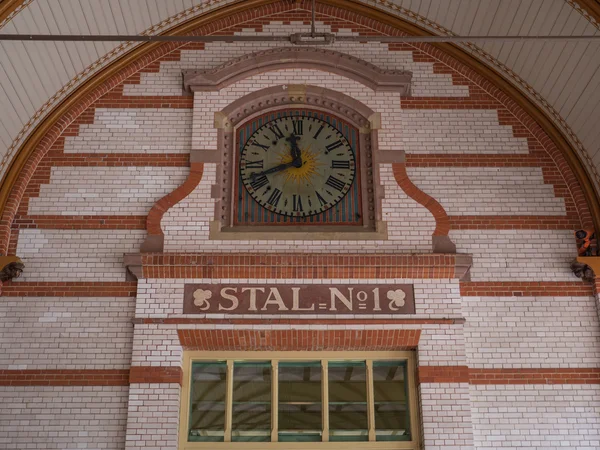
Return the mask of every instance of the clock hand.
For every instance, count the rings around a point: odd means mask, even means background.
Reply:
[[[301,167],[302,165],[301,152],[299,148],[297,143],[300,138],[292,133],[286,140],[291,143],[291,155],[293,159],[292,163],[294,167]]]
[[[296,161],[295,160],[289,163],[279,165],[261,172],[255,173],[250,174],[250,178],[252,181],[258,177],[261,176],[281,171],[287,169],[285,168],[293,167]]]

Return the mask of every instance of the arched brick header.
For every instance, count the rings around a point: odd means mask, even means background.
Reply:
[[[184,88],[189,91],[212,91],[224,88],[238,81],[260,73],[291,68],[304,69],[315,69],[333,73],[352,79],[376,91],[396,92],[402,95],[410,95],[410,84],[412,76],[411,72],[400,70],[384,70],[366,61],[344,53],[316,47],[285,47],[265,50],[247,54],[229,61],[214,69],[202,70],[187,70],[183,72],[184,82]]]
[[[566,193],[576,207],[578,216],[583,226],[600,223],[600,208],[594,188],[576,154],[556,126],[523,95],[491,69],[450,44],[431,45],[427,44],[406,45],[408,51],[415,51],[433,60],[439,69],[479,86],[490,98],[504,107],[511,121],[526,132],[531,141],[550,156]],[[162,58],[170,57],[186,45],[171,43],[149,43],[140,46],[105,68],[76,90],[48,115],[20,148],[4,180],[0,194],[0,253],[8,253],[12,225],[19,206],[38,164],[67,128],[96,101],[129,78],[142,71],[154,71]],[[248,0],[227,6],[198,17],[172,29],[167,33],[198,35],[215,33],[232,34],[253,21],[260,27],[261,17],[303,9],[304,14],[310,10],[310,2],[304,0],[297,2],[258,0]],[[341,21],[351,21],[359,34],[379,33],[394,36],[409,34],[423,35],[428,33],[414,25],[384,13],[370,6],[331,0],[321,0],[317,5],[317,18],[338,28]]]

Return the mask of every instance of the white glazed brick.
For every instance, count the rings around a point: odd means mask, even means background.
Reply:
[[[130,385],[130,391],[127,419],[127,430],[125,442],[125,449],[129,450],[141,448],[155,450],[172,450],[178,448],[179,416],[180,387],[177,383],[162,384],[134,383]]]
[[[80,124],[79,135],[66,137],[64,148],[64,153],[189,153],[191,148],[191,135],[192,111],[188,109],[150,108],[138,109],[96,108],[93,124]]]
[[[554,185],[544,183],[543,176],[541,168],[506,168],[492,167],[454,168],[450,167],[436,168],[408,168],[409,177],[414,184],[438,201],[449,215],[559,215],[563,217],[566,213],[564,199],[554,197]]]
[[[424,434],[424,448],[428,450],[460,450],[473,449],[473,430],[471,424],[471,408],[469,398],[469,385],[465,383],[424,383],[419,386],[421,405],[421,417]]]
[[[139,324],[135,326],[133,336],[133,345],[131,363],[132,366],[173,366],[180,367],[182,362],[182,357],[183,351],[178,336],[176,327],[162,326],[151,324]]]
[[[343,284],[370,284],[381,286],[396,284],[413,284],[415,304],[415,316],[422,317],[448,317],[461,318],[461,301],[459,283],[455,280],[414,280],[410,279],[388,280],[361,279],[339,280],[283,279],[258,280],[254,279],[196,279],[192,280],[174,279],[140,279],[137,286],[136,309],[136,317],[163,317],[178,316],[183,314],[184,284],[220,284],[231,286],[246,284],[278,284],[299,286],[321,284],[330,285]],[[290,315],[290,317],[312,319],[317,315]],[[223,317],[240,317],[240,315],[218,314]],[[365,315],[353,315],[356,319],[365,318]],[[333,318],[333,315],[321,315],[321,317]],[[274,317],[264,313],[261,317]],[[247,316],[257,318],[256,314]],[[385,316],[391,318],[394,316]]]
[[[134,310],[134,298],[82,297],[5,297],[0,305],[0,369],[16,370],[43,369],[126,369],[130,365],[133,330],[131,322]]]
[[[557,384],[553,385],[470,385],[471,411],[475,447],[480,450],[507,449],[519,449],[542,450],[563,449],[594,450],[600,448],[600,385],[578,385]]]
[[[128,386],[105,386],[101,387],[57,386],[52,387],[40,386],[12,387],[1,386],[0,391],[0,448],[14,450],[34,449],[65,450],[69,449],[78,450],[124,450],[127,413]]]
[[[92,215],[114,214],[119,215],[147,215],[156,201],[174,190],[186,180],[190,168],[178,167],[136,167],[53,167],[49,184],[41,185],[39,196],[31,198],[29,204],[29,214]]]
[[[123,264],[123,253],[137,253],[146,235],[146,230],[66,230],[22,229],[19,233],[17,251],[27,268],[19,279],[21,281],[125,281],[126,270]]]
[[[466,318],[465,333],[469,368],[489,368],[594,367],[600,366],[600,327],[594,299],[590,297],[463,297],[463,310]]]
[[[575,244],[572,231],[568,230],[455,230],[450,232],[450,237],[456,245],[458,253],[469,253],[473,255],[473,264],[470,271],[472,281],[572,281],[576,280],[570,268],[570,261],[577,256]]]
[[[465,349],[465,337],[462,325],[426,325],[418,326],[422,329],[418,347],[418,356],[420,365],[431,366],[462,366],[467,365]]]
[[[124,85],[124,95],[182,95],[181,70],[191,70],[208,69],[216,67],[242,55],[272,48],[290,46],[285,42],[238,42],[234,44],[222,42],[205,43],[205,50],[182,50],[180,61],[161,61],[159,73],[141,73],[141,83]],[[433,72],[433,62],[414,62],[412,52],[404,51],[388,51],[388,44],[374,43],[335,42],[329,49],[348,54],[367,61],[383,69],[394,70],[406,70],[412,73],[411,90],[412,96],[430,96],[461,97],[468,96],[469,90],[467,86],[454,85],[450,74],[437,74]],[[280,22],[263,25],[263,31],[246,30],[235,34],[240,35],[260,35],[287,34],[310,31],[310,26],[298,22],[284,25]],[[331,26],[319,22],[315,25],[324,32],[331,32]],[[356,35],[350,30],[340,29],[336,34],[345,35]]]
[[[435,220],[427,209],[405,195],[395,181],[389,165],[381,165],[381,179],[385,189],[385,198],[382,203],[382,216],[388,227],[388,239],[371,241],[329,241],[325,248],[322,241],[295,241],[277,240],[273,241],[217,240],[209,240],[209,224],[214,218],[214,200],[210,198],[210,189],[216,178],[216,168],[214,164],[205,164],[203,178],[197,187],[190,195],[167,211],[163,217],[162,224],[165,237],[165,251],[207,251],[230,252],[245,251],[262,253],[267,252],[343,252],[347,251],[360,252],[400,252],[404,253],[431,252],[431,236],[435,226]]]
[[[527,138],[514,138],[512,126],[499,124],[497,110],[473,110],[463,109],[459,110],[451,109],[446,110],[424,109],[408,109],[402,111],[402,128],[403,148],[407,153],[424,154],[453,154],[457,153],[466,154],[528,154],[528,148]]]

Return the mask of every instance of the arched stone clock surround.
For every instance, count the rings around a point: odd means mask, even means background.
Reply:
[[[344,94],[329,89],[307,85],[281,85],[264,89],[247,95],[237,100],[215,115],[215,124],[217,128],[217,154],[220,158],[217,170],[217,182],[212,194],[217,200],[215,206],[215,219],[210,225],[210,239],[311,240],[359,240],[388,239],[385,225],[381,219],[381,202],[383,191],[379,181],[377,142],[377,130],[379,126],[379,115],[365,105]],[[248,227],[232,226],[234,178],[237,174],[235,160],[235,137],[238,126],[263,114],[289,108],[312,110],[339,116],[354,126],[359,132],[360,171],[362,180],[362,206],[364,221],[363,227],[352,226],[348,227],[322,225],[316,226],[288,226],[284,229],[269,225]],[[202,154],[215,152],[210,150],[205,150],[194,154],[194,161],[203,160]]]

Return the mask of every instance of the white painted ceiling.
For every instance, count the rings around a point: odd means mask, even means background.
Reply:
[[[546,111],[570,139],[596,183],[600,184],[600,40],[588,41],[548,41],[492,42],[464,45],[467,51],[502,73]],[[0,47],[0,176],[4,174],[18,147],[45,115],[83,81],[134,45],[116,42],[91,43],[2,41]],[[596,35],[600,33],[600,26],[572,0],[360,0],[365,3],[419,25],[439,35]],[[176,24],[236,0],[26,0],[0,27],[0,33],[43,34],[152,34],[163,32]]]

